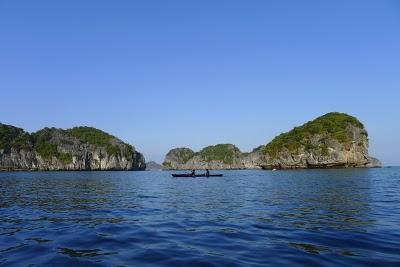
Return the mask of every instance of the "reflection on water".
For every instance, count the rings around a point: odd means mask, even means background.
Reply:
[[[224,171],[224,177],[212,178],[171,178],[169,172],[64,172],[0,173],[0,264],[13,265],[141,265],[151,263],[157,265],[226,266],[294,264],[307,265],[354,265],[377,264],[396,265],[400,260],[400,237],[398,230],[400,195],[400,168],[386,169],[277,171]]]

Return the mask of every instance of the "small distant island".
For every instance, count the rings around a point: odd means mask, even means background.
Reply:
[[[340,168],[359,167],[380,167],[381,163],[376,159],[369,156],[368,151],[369,144],[367,131],[362,123],[354,117],[344,113],[332,112],[315,119],[278,136],[266,145],[262,145],[247,153],[243,153],[233,144],[220,144],[207,147],[197,152],[187,148],[175,148],[168,152],[163,163],[164,168],[169,169],[293,169],[316,168]]]
[[[43,170],[47,171],[70,170],[144,170],[146,166],[144,158],[142,154],[136,151],[134,147],[107,133],[92,127],[75,127],[67,130],[54,128],[45,128],[33,133],[26,132],[22,129],[10,125],[0,124],[0,170]]]
[[[153,171],[159,171],[163,170],[163,166],[162,165],[157,163],[158,162],[150,161],[148,162],[146,162],[146,170]]]

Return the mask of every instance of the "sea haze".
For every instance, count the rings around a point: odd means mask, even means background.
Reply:
[[[346,266],[369,265],[373,266],[398,265],[400,261],[400,235],[398,228],[400,217],[400,168],[279,171],[221,171],[225,177],[205,178],[172,178],[170,172],[22,172],[0,172],[0,265],[107,266],[123,265],[136,266],[232,266],[305,265]]]

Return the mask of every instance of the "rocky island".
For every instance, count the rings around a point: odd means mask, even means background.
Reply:
[[[380,167],[381,163],[376,159],[369,156],[368,151],[369,144],[367,131],[362,123],[354,117],[343,113],[333,112],[324,115],[291,130],[276,137],[268,144],[259,146],[249,153],[243,153],[235,146],[231,144],[221,144],[207,147],[196,153],[188,148],[176,148],[169,151],[162,165],[168,169],[261,169],[287,169],[310,168],[357,167]]]
[[[220,144],[213,146],[209,146],[198,152],[195,152],[188,148],[175,148],[168,152],[163,163],[164,168],[169,169],[244,169],[247,167],[251,168],[253,166],[246,166],[245,163],[246,154],[242,153],[237,147],[231,144]]]
[[[22,129],[10,125],[0,124],[0,170],[111,170],[144,170],[146,166],[144,158],[142,154],[136,151],[134,147],[109,134],[97,129],[90,127],[77,127],[69,129],[45,128],[33,133],[26,132]]]
[[[146,162],[146,171],[159,171],[163,170],[163,166],[162,165],[157,163],[158,162],[150,161],[148,162]]]

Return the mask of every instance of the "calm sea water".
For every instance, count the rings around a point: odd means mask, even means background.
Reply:
[[[400,266],[400,167],[377,169],[310,170],[288,171],[222,171],[225,177],[207,178],[172,178],[169,172],[31,172],[0,173],[0,265],[109,266],[259,266],[280,265],[335,266],[339,265],[354,266]]]

